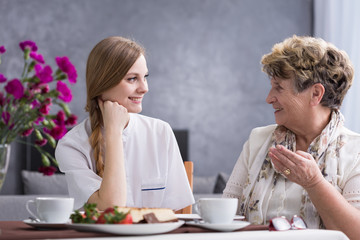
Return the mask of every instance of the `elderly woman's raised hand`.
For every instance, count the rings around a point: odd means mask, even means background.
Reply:
[[[102,113],[103,118],[103,122],[105,130],[109,129],[114,132],[118,133],[122,131],[126,126],[129,121],[130,117],[128,112],[126,108],[118,103],[117,102],[109,101],[110,100],[103,101],[99,99],[98,102],[100,108]]]
[[[318,183],[324,179],[321,172],[311,154],[307,153],[303,151],[296,151],[295,153],[287,149],[283,146],[277,144],[276,148],[269,148],[269,156],[276,170],[280,172],[290,180],[300,185],[306,189],[314,187]]]

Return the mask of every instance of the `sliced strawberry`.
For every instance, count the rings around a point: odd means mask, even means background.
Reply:
[[[105,224],[106,222],[106,221],[103,214],[99,216],[96,222],[98,224]]]
[[[116,206],[107,208],[106,210],[101,213],[99,211],[96,207],[96,204],[85,204],[84,207],[84,213],[80,213],[77,209],[74,214],[72,214],[70,218],[71,218],[73,223],[86,223],[109,224],[131,224],[133,223],[131,214],[128,212],[120,212],[118,211]]]
[[[101,214],[98,218],[96,222],[96,223],[100,224],[104,224],[109,222],[107,221],[112,219],[110,219],[112,215],[114,215],[115,210],[113,210],[115,209],[110,207],[108,208],[104,211]]]
[[[117,224],[133,224],[133,222],[132,217],[130,213],[127,213],[125,217],[125,219],[124,219]]]

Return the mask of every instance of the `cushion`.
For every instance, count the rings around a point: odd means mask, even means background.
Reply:
[[[209,194],[214,192],[213,191],[215,186],[216,178],[218,176],[212,176],[204,177],[194,176],[193,181],[193,193]]]
[[[42,173],[33,171],[22,170],[22,176],[24,187],[24,194],[28,195],[32,194],[36,195],[37,194],[63,195],[68,195],[68,191],[67,184],[65,177],[65,175],[60,173],[56,173],[50,176],[43,175]]]
[[[224,189],[225,189],[227,181],[229,180],[230,175],[226,173],[222,172],[220,172],[217,177],[217,178],[214,189],[214,193],[220,193],[222,194]]]

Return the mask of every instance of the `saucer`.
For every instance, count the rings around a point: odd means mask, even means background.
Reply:
[[[54,229],[67,228],[67,223],[52,223],[40,222],[36,222],[30,219],[25,219],[27,220],[23,220],[23,222],[31,226],[36,228],[47,229]]]
[[[243,221],[233,221],[232,223],[226,224],[207,223],[206,223],[202,221],[196,222],[192,221],[190,222],[186,222],[187,225],[200,227],[212,230],[220,231],[224,232],[228,232],[237,230],[245,227],[251,224],[249,223],[251,222]]]
[[[176,217],[181,220],[189,221],[194,220],[192,221],[196,220],[200,220],[202,219],[199,214],[176,214]],[[246,218],[244,216],[236,215],[234,218],[234,220],[242,220]]]

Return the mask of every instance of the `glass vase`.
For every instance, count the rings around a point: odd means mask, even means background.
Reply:
[[[10,144],[0,144],[0,192],[5,180],[6,175],[9,163],[10,155]]]

